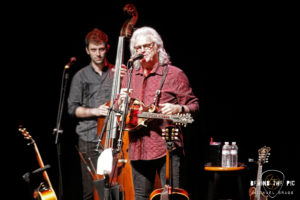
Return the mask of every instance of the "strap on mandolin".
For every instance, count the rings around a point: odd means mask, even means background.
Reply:
[[[156,106],[157,106],[158,100],[158,98],[161,92],[162,87],[166,77],[168,70],[168,65],[166,65],[165,68],[163,76],[161,82],[159,89],[156,91],[156,96],[155,94],[153,105]]]

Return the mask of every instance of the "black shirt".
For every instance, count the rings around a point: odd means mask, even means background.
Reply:
[[[82,106],[88,108],[94,108],[106,103],[110,100],[111,93],[114,73],[111,71],[114,66],[110,64],[102,69],[102,75],[99,75],[93,68],[91,62],[89,65],[84,67],[75,74],[72,80],[70,91],[68,99],[68,113],[73,116],[75,116],[75,111],[77,107]],[[79,118],[78,123],[76,127],[76,132],[82,140],[90,142],[97,142],[97,117],[93,118]]]

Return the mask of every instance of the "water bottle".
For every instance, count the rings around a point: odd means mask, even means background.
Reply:
[[[231,167],[237,167],[238,165],[238,145],[237,147],[236,142],[232,142],[230,154],[231,154]]]
[[[230,147],[229,142],[225,142],[222,148],[222,167],[231,167],[231,154],[230,156],[231,146]]]

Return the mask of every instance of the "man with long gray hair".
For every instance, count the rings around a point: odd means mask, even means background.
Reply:
[[[142,58],[134,61],[134,67],[131,79],[130,90],[127,90],[127,86],[128,76],[124,76],[122,83],[122,88],[117,103],[120,107],[128,94],[132,102],[142,102],[141,105],[145,107],[149,107],[152,112],[154,107],[156,112],[166,115],[185,114],[190,113],[193,115],[199,111],[199,99],[194,95],[188,79],[184,72],[179,68],[172,65],[169,57],[164,48],[163,41],[157,31],[150,27],[143,27],[134,31],[130,43],[131,56],[135,57],[140,54]],[[162,186],[164,186],[166,181],[166,145],[165,141],[162,137],[162,129],[170,125],[169,121],[162,119],[154,119],[147,123],[147,127],[131,130],[130,135],[129,157],[131,161],[136,200],[149,199],[149,195],[153,190],[156,172],[159,174]],[[181,173],[183,153],[183,140],[182,131],[179,134],[179,141],[175,142],[172,159],[173,165],[173,187],[181,187]]]

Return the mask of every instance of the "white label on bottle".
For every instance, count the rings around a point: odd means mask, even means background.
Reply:
[[[237,154],[237,150],[231,150],[231,154]]]
[[[222,154],[226,155],[230,154],[230,151],[226,150],[224,150],[223,149]]]

